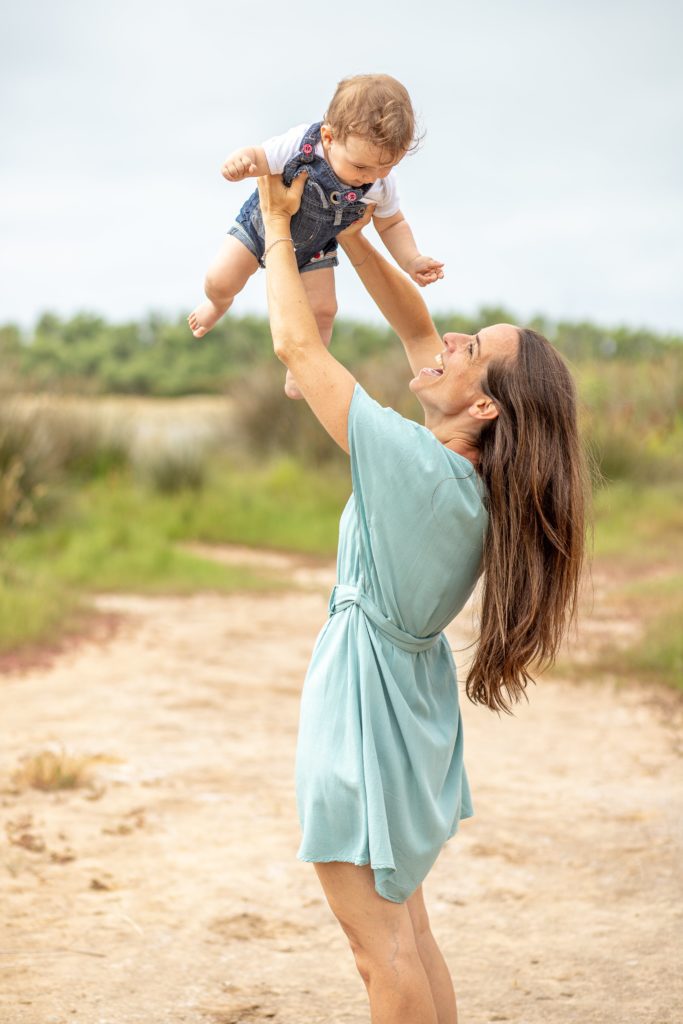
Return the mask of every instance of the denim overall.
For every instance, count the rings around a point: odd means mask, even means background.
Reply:
[[[316,155],[315,148],[320,139],[322,121],[312,125],[304,135],[299,151],[284,165],[283,178],[286,187],[305,169],[309,174],[305,184],[300,208],[291,220],[291,236],[295,243],[297,264],[301,272],[338,265],[336,235],[364,215],[368,207],[361,200],[374,183],[351,187],[340,181],[326,160]],[[239,239],[256,257],[263,267],[264,229],[259,203],[259,190],[255,190],[242,207],[235,223],[228,233]]]

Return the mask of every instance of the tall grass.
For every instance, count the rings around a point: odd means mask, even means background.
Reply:
[[[657,359],[636,363],[621,361],[584,362],[575,367],[581,398],[583,432],[602,476],[609,482],[625,480],[651,482],[683,479],[683,349],[681,354],[668,353]]]
[[[346,456],[334,445],[305,406],[282,397],[284,371],[276,364],[260,364],[223,398],[167,401],[17,398],[0,409],[0,650],[54,633],[78,608],[81,593],[99,589],[169,590],[183,592],[207,588],[227,590],[279,585],[246,570],[211,564],[179,548],[182,541],[231,542],[331,555],[335,548],[339,515],[350,488]],[[583,432],[597,463],[595,557],[611,571],[642,581],[655,564],[660,573],[647,597],[635,596],[645,628],[646,644],[624,657],[621,670],[671,680],[680,670],[679,605],[656,597],[672,575],[666,567],[683,557],[683,489],[674,483],[683,480],[683,390],[680,355],[672,348],[649,359],[582,361],[576,369],[581,398]],[[419,410],[406,387],[409,377],[402,354],[387,347],[353,366],[360,381],[375,398],[411,417]]]

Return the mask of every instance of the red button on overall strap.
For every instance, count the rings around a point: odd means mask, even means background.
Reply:
[[[311,144],[309,143],[305,143],[302,148],[302,150],[303,154],[307,156],[311,154],[313,152],[313,148]]]
[[[344,197],[347,201],[352,202],[356,201],[357,197],[357,193],[353,191],[349,191],[351,192],[346,193]]]

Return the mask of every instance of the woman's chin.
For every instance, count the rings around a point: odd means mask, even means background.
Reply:
[[[418,375],[411,380],[408,385],[408,389],[414,396],[423,408],[423,409],[427,409],[423,400],[423,392],[429,389],[424,387],[425,381]]]

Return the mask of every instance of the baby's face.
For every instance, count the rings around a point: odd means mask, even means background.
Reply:
[[[359,186],[387,176],[393,167],[397,165],[406,153],[401,154],[388,162],[386,154],[381,148],[356,135],[349,135],[343,143],[336,140],[328,125],[322,125],[321,130],[321,138],[327,159],[335,173],[345,184]]]

